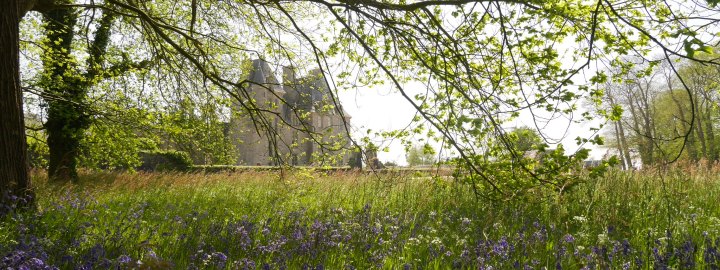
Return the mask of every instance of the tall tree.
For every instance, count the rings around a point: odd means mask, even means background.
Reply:
[[[508,136],[510,140],[514,145],[514,149],[521,153],[525,153],[531,150],[536,149],[538,145],[544,143],[542,137],[533,129],[529,127],[518,127],[509,132]]]
[[[680,153],[682,158],[694,161],[703,160],[718,161],[718,153],[717,142],[719,138],[716,134],[718,114],[718,86],[720,82],[716,67],[689,62],[682,62],[678,75],[665,72],[666,85],[657,102],[657,107],[663,109],[656,112],[653,116],[657,121],[661,121],[663,125],[658,125],[658,135],[655,139],[657,144],[661,146],[660,153],[664,155]],[[699,55],[704,58],[708,56]]]
[[[433,164],[437,163],[438,159],[437,155],[435,151],[431,145],[426,143],[422,145],[414,145],[409,148],[406,153],[406,158],[408,165],[413,166],[433,165]]]
[[[7,0],[2,3],[3,7],[0,11],[0,143],[0,207],[4,207],[11,196],[26,195],[30,190],[30,181],[28,173],[28,169],[22,98],[19,70],[19,23],[24,13],[21,7],[21,0]]]
[[[694,134],[697,138],[696,142],[699,146],[700,151],[702,158],[713,161],[718,160],[720,155],[717,140],[716,130],[718,125],[718,109],[720,105],[718,97],[720,97],[719,87],[720,83],[718,69],[711,66],[688,62],[681,68],[680,73],[686,84],[691,91],[695,99],[693,103],[693,109],[696,113],[696,122]],[[700,55],[704,58],[710,58],[710,56]]]
[[[43,85],[46,92],[53,97],[48,100],[48,121],[44,124],[48,134],[47,142],[49,149],[49,178],[56,180],[74,180],[77,176],[76,168],[78,151],[84,130],[89,126],[89,117],[83,109],[86,92],[83,80],[78,71],[77,64],[72,56],[73,50],[72,44],[75,38],[75,29],[78,15],[74,8],[59,7],[45,12],[45,30],[47,34],[44,44],[45,53],[43,57],[44,67]]]
[[[83,13],[76,7],[69,5],[71,1],[56,1],[57,6],[44,12],[43,21],[45,37],[42,41],[43,51],[41,56],[43,68],[39,85],[48,107],[47,120],[44,126],[47,133],[47,142],[49,150],[49,166],[48,175],[53,180],[77,180],[77,168],[83,139],[92,123],[93,115],[88,95],[91,89],[103,80],[118,76],[133,69],[146,67],[150,62],[149,60],[135,62],[124,58],[111,63],[106,60],[114,22],[117,14],[101,8],[91,8]],[[87,55],[85,65],[81,65],[80,55]],[[85,22],[78,22],[78,15],[85,15]],[[95,31],[90,38],[90,25]],[[87,45],[83,46],[78,45],[83,39]]]
[[[608,106],[621,105],[627,109],[620,121],[615,123],[614,130],[616,138],[615,142],[619,149],[622,159],[629,160],[629,154],[624,154],[631,148],[637,150],[644,164],[649,165],[668,162],[677,159],[696,161],[704,159],[714,161],[718,159],[717,136],[718,88],[719,82],[716,66],[689,61],[678,61],[677,72],[668,64],[647,67],[644,71],[637,70],[627,73],[623,79],[608,85],[605,92]],[[695,55],[700,59],[711,59],[705,52]],[[624,130],[630,130],[629,135],[625,136]]]
[[[628,144],[628,138],[625,132],[625,128],[622,115],[619,115],[611,119],[612,123],[612,127],[614,132],[615,137],[613,142],[620,156],[620,161],[622,169],[625,170],[632,168],[634,165],[630,153],[630,147]],[[606,100],[605,103],[607,108],[611,110],[615,109],[619,111],[622,109],[622,105],[618,103],[617,98],[621,89],[617,84],[607,83],[607,86],[604,92]]]

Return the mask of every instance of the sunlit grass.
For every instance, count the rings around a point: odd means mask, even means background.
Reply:
[[[720,175],[717,167],[687,167],[662,170],[653,169],[636,172],[611,171],[603,179],[589,179],[563,195],[543,194],[522,200],[488,202],[476,198],[468,186],[455,183],[449,178],[409,173],[371,174],[353,172],[327,173],[309,171],[220,173],[214,174],[85,172],[79,184],[52,185],[41,171],[34,174],[38,211],[13,214],[5,218],[0,227],[0,250],[5,258],[4,265],[29,263],[32,257],[61,268],[76,268],[84,265],[90,268],[226,268],[230,269],[324,267],[329,269],[404,268],[472,268],[492,266],[496,268],[593,268],[656,268],[668,265],[678,268],[710,268],[720,262],[717,251],[720,233]]]

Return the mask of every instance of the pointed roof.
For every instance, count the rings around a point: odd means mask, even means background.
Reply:
[[[262,84],[271,89],[275,92],[280,94],[284,94],[285,92],[279,84],[279,82],[273,70],[270,66],[269,63],[261,59],[254,59],[252,62],[252,69],[249,75],[248,80],[260,84]]]

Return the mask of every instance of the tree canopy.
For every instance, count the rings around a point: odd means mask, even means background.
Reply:
[[[613,130],[609,132],[612,144],[621,154],[623,160],[632,160],[631,152],[636,152],[643,165],[656,165],[681,160],[686,160],[695,162],[700,160],[717,161],[719,155],[717,146],[718,138],[717,132],[719,115],[718,110],[718,69],[716,65],[711,65],[685,60],[677,61],[677,72],[673,71],[671,66],[667,64],[662,65],[638,64],[641,68],[627,74],[623,78],[607,85],[606,92],[606,108],[610,106],[620,106],[624,108],[622,116],[616,119]],[[706,53],[699,53],[695,55],[702,59],[716,61]]]
[[[433,147],[427,143],[423,145],[414,145],[407,149],[406,155],[406,159],[409,166],[413,166],[430,165],[436,164],[438,162],[438,158]]]
[[[17,23],[27,10],[34,10],[50,18],[64,11],[87,23],[66,29],[79,28],[84,35],[77,43],[99,40],[104,19],[118,22],[108,40],[110,48],[117,42],[115,59],[132,63],[148,60],[158,61],[158,68],[168,71],[156,73],[183,75],[163,81],[179,84],[192,81],[211,86],[217,95],[225,95],[239,103],[242,112],[255,121],[257,129],[271,137],[276,132],[270,118],[273,113],[253,100],[246,89],[254,82],[241,78],[243,61],[253,57],[302,68],[309,63],[317,66],[335,91],[378,85],[390,86],[415,108],[418,116],[412,129],[387,132],[388,136],[403,137],[416,133],[437,139],[458,153],[466,174],[462,177],[480,194],[507,197],[513,187],[497,182],[518,176],[507,171],[524,170],[538,186],[565,187],[554,176],[571,165],[564,159],[549,170],[537,169],[513,149],[505,124],[527,112],[532,116],[537,127],[567,118],[577,121],[593,119],[597,115],[579,111],[579,104],[588,99],[601,106],[605,82],[627,75],[633,68],[633,63],[618,60],[627,55],[646,59],[651,52],[659,52],[664,58],[652,63],[666,62],[672,72],[679,74],[675,58],[715,66],[715,61],[697,57],[699,52],[710,53],[717,40],[717,9],[715,1],[582,1],[576,0],[554,1],[351,1],[154,1],[116,0],[94,1],[45,0],[30,1],[10,0],[19,8],[3,11],[2,29],[18,34]],[[78,55],[87,64],[59,62],[51,75],[86,83],[87,79],[74,78],[79,71],[95,76],[113,71],[111,56],[98,63],[94,55],[97,45],[89,47],[91,53]],[[17,109],[19,102],[12,102],[20,88],[17,84],[4,86],[3,109]],[[18,133],[23,121],[14,117],[2,129],[3,136]],[[3,142],[3,153],[12,153],[25,148],[24,141]],[[3,172],[24,167],[24,159],[14,159],[8,154],[2,159],[14,165],[0,168]],[[12,45],[20,35],[3,34],[2,50],[18,51]],[[501,158],[511,160],[512,167],[483,169],[489,163]],[[7,190],[10,182],[27,182],[27,176],[9,175],[2,189]],[[79,131],[86,127],[83,114],[70,114]],[[17,66],[17,54],[3,55],[5,67]],[[601,109],[598,116],[608,119],[618,118],[618,111]],[[67,39],[49,34],[48,46],[62,45]],[[343,113],[334,94],[328,109]],[[499,153],[487,145],[505,145],[511,154]],[[578,142],[600,144],[602,139],[578,137]],[[86,96],[80,95],[72,104],[84,105]],[[407,86],[412,83],[423,83],[421,92]],[[608,74],[603,67],[619,71]],[[100,27],[91,28],[92,22],[99,22]],[[48,89],[66,85],[46,85]],[[686,83],[681,84],[693,97]],[[127,55],[120,50],[132,48]],[[60,93],[81,88],[72,87]],[[17,69],[7,68],[12,75]],[[44,25],[59,23],[51,20]]]

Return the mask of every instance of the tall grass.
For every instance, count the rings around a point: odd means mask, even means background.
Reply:
[[[308,268],[348,269],[387,268],[437,269],[456,268],[600,268],[698,268],[717,269],[720,259],[717,249],[720,244],[720,169],[716,166],[686,166],[682,168],[649,169],[635,172],[610,171],[605,177],[597,179],[583,178],[582,184],[563,194],[536,194],[520,200],[489,202],[476,199],[470,188],[446,178],[414,173],[379,174],[314,172],[310,171],[194,174],[85,172],[77,185],[50,185],[44,173],[36,172],[33,178],[36,188],[38,212],[18,212],[3,218],[0,227],[0,255],[5,256],[0,266],[41,265],[66,269],[83,268],[199,268],[203,269]]]

